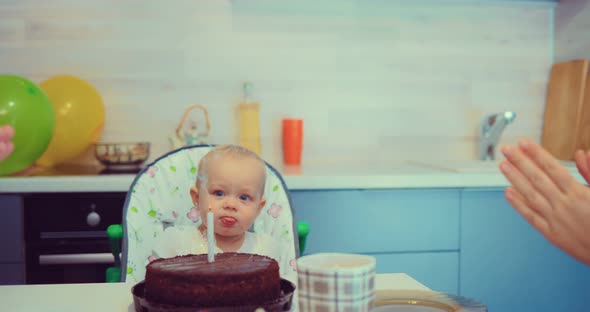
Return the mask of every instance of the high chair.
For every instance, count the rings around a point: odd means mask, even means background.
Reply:
[[[108,227],[107,234],[111,242],[111,247],[115,260],[115,265],[107,270],[106,282],[138,282],[144,279],[146,266],[152,259],[152,249],[158,237],[167,227],[179,225],[190,225],[199,226],[201,222],[199,213],[194,208],[188,191],[196,182],[198,161],[214,146],[206,145],[194,145],[180,148],[162,156],[147,166],[136,176],[127,194],[123,210],[123,224],[116,224]],[[253,225],[251,230],[256,233],[264,233],[272,236],[289,250],[290,264],[303,252],[309,228],[307,223],[294,221],[293,209],[288,190],[279,172],[266,162],[267,176],[264,195],[266,203]]]

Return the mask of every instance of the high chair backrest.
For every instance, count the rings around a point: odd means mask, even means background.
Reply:
[[[184,225],[190,225],[199,226],[201,222],[199,213],[193,206],[189,191],[196,183],[198,162],[214,146],[202,145],[182,147],[162,156],[147,166],[138,174],[133,182],[127,195],[123,211],[123,228],[124,232],[121,256],[122,274],[122,281],[138,282],[144,279],[145,273],[145,267],[152,259],[152,249],[159,235],[169,226]],[[291,263],[299,254],[299,248],[297,231],[288,190],[279,172],[267,163],[267,176],[264,195],[266,199],[266,204],[255,221],[253,227],[254,233],[264,233],[272,236],[281,243],[282,248],[289,248],[286,252]]]

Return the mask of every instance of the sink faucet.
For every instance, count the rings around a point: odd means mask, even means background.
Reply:
[[[492,114],[485,117],[482,122],[480,137],[480,160],[495,160],[495,149],[501,135],[505,127],[515,119],[516,115],[513,111],[506,111],[502,113]]]

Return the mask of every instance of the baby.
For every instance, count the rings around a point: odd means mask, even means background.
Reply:
[[[263,160],[253,152],[243,147],[232,145],[223,145],[214,148],[201,159],[198,166],[198,175],[196,183],[190,190],[190,195],[195,208],[200,211],[202,223],[198,228],[193,226],[176,226],[167,228],[159,238],[154,249],[154,256],[158,258],[167,258],[187,254],[198,254],[207,253],[206,229],[208,225],[206,215],[210,207],[214,215],[214,229],[217,249],[215,253],[224,252],[238,252],[265,255],[273,258],[279,262],[282,277],[296,283],[296,276],[288,262],[288,247],[281,248],[278,242],[270,236],[262,234],[257,234],[248,231],[261,211],[265,204],[264,193],[266,178],[266,166]]]

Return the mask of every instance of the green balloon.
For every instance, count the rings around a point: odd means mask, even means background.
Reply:
[[[12,140],[14,144],[14,150],[9,156],[0,162],[0,176],[17,172],[30,166],[42,155],[47,148],[52,138],[55,125],[55,113],[49,98],[43,90],[31,81],[15,75],[0,75],[0,125],[12,125],[16,133]]]

